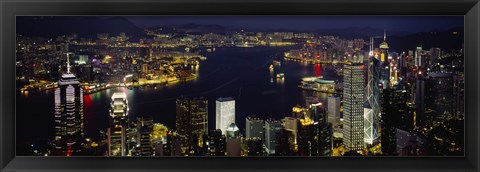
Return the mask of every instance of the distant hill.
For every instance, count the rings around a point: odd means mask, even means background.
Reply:
[[[125,32],[129,36],[133,36],[132,40],[136,40],[139,38],[144,37],[143,28],[138,27],[126,19],[122,17],[115,16],[111,17],[101,17],[79,16],[65,16],[43,17],[17,17],[17,32],[23,35],[32,37],[36,36],[49,37],[55,37],[61,35],[65,35],[73,33],[77,33],[79,37],[92,38],[96,38],[98,33],[108,33],[112,36],[116,36],[120,33]]]

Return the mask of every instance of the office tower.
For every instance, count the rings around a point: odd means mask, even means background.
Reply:
[[[152,127],[151,129],[151,127],[147,125],[142,125],[140,131],[140,156],[152,156],[153,154],[153,149],[151,143],[150,135]]]
[[[79,82],[74,74],[70,73],[70,67],[69,54],[67,54],[67,73],[63,74],[58,82],[58,87],[55,91],[55,96],[54,100],[55,106],[55,134],[56,148],[58,152],[57,155],[64,155],[68,156],[79,153],[81,150],[71,148],[76,147],[72,144],[83,142],[84,129],[83,112],[83,91],[80,86],[80,82]]]
[[[344,66],[344,87],[343,92],[344,98],[343,102],[344,108],[344,113],[343,120],[344,118],[343,135],[343,143],[347,149],[356,151],[364,149],[364,121],[363,116],[364,112],[363,107],[364,99],[363,101],[364,93],[364,64],[358,64],[346,63]]]
[[[282,129],[278,131],[276,135],[276,139],[275,156],[293,156],[294,152],[293,151],[294,145],[295,147],[294,139],[292,131],[286,130],[287,129]]]
[[[328,122],[328,116],[327,111],[325,107],[323,107],[321,103],[317,103],[310,106],[310,110],[312,113],[314,129],[315,129],[314,134],[313,140],[312,141],[317,143],[317,145],[310,146],[309,151],[310,149],[310,152],[314,153],[320,156],[330,156],[332,152],[332,148],[333,144],[332,139],[333,132],[333,128],[332,124]],[[301,124],[305,123],[301,120]]]
[[[175,132],[169,131],[166,136],[166,144],[163,145],[164,156],[181,156],[181,152],[180,141],[176,133]]]
[[[235,123],[235,101],[232,97],[228,97],[226,98],[220,98],[216,100],[216,129],[220,129],[222,132],[222,134],[225,134],[228,127],[231,123]]]
[[[211,156],[225,156],[226,152],[226,139],[225,135],[222,135],[222,131],[218,129],[210,132],[208,136],[208,149],[209,147],[208,155]]]
[[[314,124],[313,120],[309,118],[305,118],[303,119],[299,119],[300,123],[298,133],[298,155],[301,156],[317,156],[318,154],[318,124]]]
[[[457,72],[456,71],[453,75],[453,94],[454,96],[452,100],[453,100],[452,106],[453,105],[452,109],[453,113],[453,118],[456,119],[460,119],[464,117],[465,108],[464,110],[465,102],[465,84],[464,77],[461,73]]]
[[[389,59],[388,60],[389,54],[389,50],[388,52],[389,47],[387,42],[386,41],[386,32],[384,32],[384,40],[380,45],[380,62],[379,66],[380,66],[379,72],[380,78],[380,84],[382,84],[384,88],[390,85],[390,71],[391,69]]]
[[[263,154],[263,144],[261,139],[254,137],[256,138],[252,138],[246,139],[247,143],[248,151],[248,156],[262,156]]]
[[[181,98],[177,99],[176,104],[176,129],[181,141],[182,153],[189,151],[189,149],[193,149],[193,147],[202,146],[203,140],[202,135],[208,132],[208,100],[204,98],[200,97],[198,98]]]
[[[407,106],[408,95],[405,89],[400,86],[395,87],[397,88],[390,88],[383,90],[383,105],[381,119],[382,130],[381,143],[381,150],[384,155],[397,155],[396,149],[397,143],[396,132],[397,128],[404,130],[409,131],[413,129],[413,117]]]
[[[434,119],[434,121],[439,123],[444,122],[449,119],[456,118],[453,111],[454,103],[454,94],[453,96],[454,88],[454,80],[452,72],[429,72],[428,75],[432,79],[433,83],[434,91],[433,97],[434,102],[434,106],[433,108],[437,114]]]
[[[239,129],[233,122],[227,129],[226,134],[227,132],[226,140],[226,144],[227,156],[240,156],[241,150],[241,143]]]
[[[423,47],[417,47],[415,52],[415,56],[414,60],[415,64],[416,67],[421,69],[425,69],[426,59],[427,52],[426,51],[421,48]]]
[[[285,129],[288,131],[292,132],[293,137],[294,141],[294,142],[292,143],[297,144],[297,140],[298,126],[298,120],[297,118],[289,117],[285,117],[282,121]]]
[[[257,137],[263,140],[264,140],[264,120],[257,118],[251,117],[247,117],[246,120],[246,138],[250,138]]]
[[[364,127],[365,133],[365,142],[372,144],[373,140],[378,139],[379,135],[380,112],[381,106],[380,93],[379,89],[382,89],[379,84],[380,84],[380,64],[379,60],[370,56],[368,64],[368,81],[366,91],[367,102],[371,110],[369,114],[369,118],[366,122]]]
[[[435,92],[433,84],[433,80],[425,76],[425,72],[420,71],[417,73],[417,77],[415,85],[415,96],[414,100],[415,106],[415,118],[415,122],[417,126],[427,122],[427,116],[426,112],[429,110],[433,109],[434,103],[433,105],[434,100],[433,96]]]
[[[128,122],[128,101],[125,93],[121,92],[117,92],[112,95],[111,107],[110,112],[110,127],[106,130],[108,130],[108,142],[109,146],[108,148],[109,156],[125,156],[127,152],[126,147],[126,130]]]
[[[281,121],[279,121],[270,119],[265,122],[265,145],[267,149],[267,154],[275,154],[275,148],[276,144],[275,141],[276,137],[276,133],[283,128]]]
[[[332,124],[333,127],[335,127],[340,120],[340,97],[334,96],[329,96],[328,98],[328,102],[327,106],[328,110],[328,122]]]

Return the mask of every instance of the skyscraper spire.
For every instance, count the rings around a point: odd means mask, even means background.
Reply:
[[[386,30],[384,28],[384,41],[386,41]]]
[[[70,70],[70,64],[69,57],[70,53],[65,54],[67,55],[67,73],[70,74],[71,73]]]

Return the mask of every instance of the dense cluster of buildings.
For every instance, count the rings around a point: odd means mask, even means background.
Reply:
[[[178,36],[147,31],[156,38],[142,40],[138,43],[130,43],[125,33],[112,38],[105,34],[99,34],[96,41],[87,40],[79,41],[75,35],[57,38],[57,41],[45,40],[41,44],[25,38],[18,42],[17,52],[23,54],[17,63],[17,79],[36,82],[57,79],[51,88],[55,88],[55,148],[45,155],[157,156],[310,156],[373,155],[399,156],[463,155],[464,111],[463,51],[447,53],[439,48],[425,50],[421,47],[402,53],[390,52],[385,34],[378,48],[374,48],[374,37],[368,43],[361,39],[342,40],[326,36],[316,38],[314,34],[285,32],[263,33],[240,32],[228,35],[210,34]],[[233,98],[216,98],[215,103],[215,114],[208,114],[209,100],[203,97],[181,97],[176,100],[176,127],[170,129],[150,118],[139,118],[135,121],[128,120],[129,105],[125,93],[119,92],[112,94],[109,115],[109,126],[101,141],[95,142],[84,138],[83,96],[88,90],[110,82],[136,84],[167,83],[172,80],[192,77],[198,61],[206,58],[187,48],[181,51],[161,50],[167,47],[226,46],[289,45],[308,38],[302,49],[295,49],[285,53],[285,59],[313,63],[341,63],[343,80],[341,84],[341,93],[329,96],[326,104],[312,98],[303,106],[292,107],[292,113],[281,119],[265,119],[251,116],[245,119],[246,125],[244,131],[236,125],[236,104]],[[304,82],[318,85],[319,90],[335,92],[336,83],[313,78]],[[215,116],[215,129],[208,129],[208,116]],[[75,50],[73,72],[68,52]],[[65,55],[67,63],[66,71],[61,66]],[[369,51],[363,49],[370,44]],[[85,50],[93,54],[80,53]]]

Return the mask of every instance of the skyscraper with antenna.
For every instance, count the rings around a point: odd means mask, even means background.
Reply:
[[[55,91],[54,99],[55,113],[55,135],[56,147],[58,154],[63,155],[69,156],[73,154],[77,153],[81,150],[75,148],[83,139],[84,134],[83,103],[83,91],[80,86],[80,83],[77,79],[75,75],[71,73],[71,69],[69,57],[71,53],[67,53],[67,73],[63,74],[58,82],[58,87]]]

